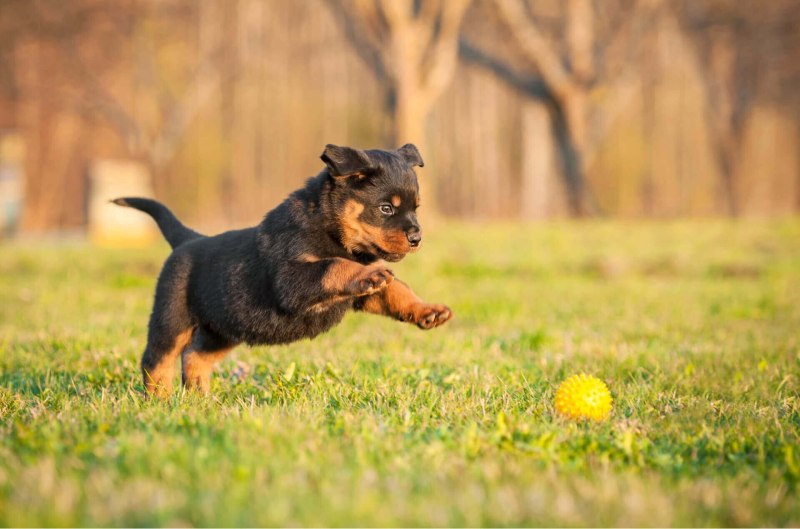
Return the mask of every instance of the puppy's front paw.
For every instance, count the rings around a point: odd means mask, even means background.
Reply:
[[[418,303],[412,306],[410,312],[403,317],[408,322],[416,324],[420,329],[428,330],[439,326],[445,323],[452,318],[452,312],[449,307],[439,304]]]
[[[394,275],[392,271],[384,267],[379,267],[366,270],[360,275],[353,279],[349,288],[350,293],[356,296],[365,296],[377,293],[385,289],[394,279]]]

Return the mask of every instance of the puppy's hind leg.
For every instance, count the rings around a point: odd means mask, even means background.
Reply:
[[[162,270],[156,289],[154,304],[149,323],[148,342],[141,361],[141,366],[145,389],[149,395],[166,396],[171,392],[177,358],[190,342],[195,329],[185,302],[188,267],[182,266],[180,261],[169,259]]]
[[[148,338],[148,345],[144,352],[141,363],[142,374],[145,388],[148,394],[165,397],[171,393],[177,358],[191,340],[193,329],[189,328],[177,334],[165,332],[162,336],[161,332],[154,336]]]
[[[214,366],[223,359],[238,344],[220,336],[207,328],[201,327],[195,333],[191,344],[183,351],[182,360],[182,378],[184,386],[188,389],[196,389],[203,393],[208,393],[210,389],[210,380]]]

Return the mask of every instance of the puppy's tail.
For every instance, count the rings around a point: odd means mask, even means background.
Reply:
[[[122,206],[134,208],[149,214],[156,222],[160,230],[167,241],[173,249],[188,241],[205,236],[194,231],[182,224],[168,208],[159,202],[151,199],[132,197],[125,197],[111,200],[112,203]]]

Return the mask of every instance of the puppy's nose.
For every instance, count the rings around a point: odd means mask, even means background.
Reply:
[[[420,245],[422,237],[420,230],[417,230],[407,233],[407,239],[412,247],[416,247]]]

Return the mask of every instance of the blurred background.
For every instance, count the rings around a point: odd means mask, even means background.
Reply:
[[[0,225],[4,234],[84,233],[109,222],[104,198],[121,194],[154,194],[194,227],[250,225],[322,167],[319,156],[326,142],[368,148],[418,144],[427,165],[419,172],[426,192],[424,208],[447,217],[478,219],[544,219],[558,217],[760,217],[793,215],[800,209],[800,3],[795,0],[742,1],[734,0],[201,0],[0,0]]]

